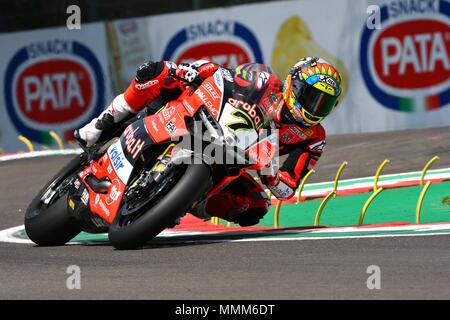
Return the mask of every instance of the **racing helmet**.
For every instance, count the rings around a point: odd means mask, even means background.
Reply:
[[[286,105],[295,120],[303,126],[313,126],[319,124],[336,106],[342,90],[340,85],[341,83],[341,77],[338,71],[332,65],[322,58],[318,57],[304,57],[292,67],[285,81],[283,91],[283,97]]]

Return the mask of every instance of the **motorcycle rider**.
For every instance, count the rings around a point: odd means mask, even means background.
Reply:
[[[260,175],[261,180],[277,199],[284,200],[291,198],[304,175],[315,166],[323,151],[325,144],[325,130],[320,123],[335,107],[341,94],[341,75],[330,63],[319,57],[304,57],[293,66],[283,83],[267,66],[254,63],[247,64],[237,67],[234,79],[237,85],[243,88],[247,87],[261,92],[261,99],[273,93],[282,96],[281,102],[275,109],[274,121],[279,131],[279,155],[288,154],[287,159],[275,174],[271,176]],[[166,102],[177,98],[186,88],[186,81],[190,83],[198,83],[215,73],[220,66],[205,60],[199,60],[191,64],[183,63],[179,65],[169,61],[146,62],[137,69],[136,76],[124,93],[118,95],[102,113],[81,129],[75,131],[75,137],[79,142],[88,147],[96,143],[104,130],[121,122],[131,113],[136,113],[159,98]],[[254,225],[268,212],[270,200],[262,187],[248,173],[244,173],[219,192],[214,194],[196,207],[193,213],[200,217],[214,216],[246,226]]]

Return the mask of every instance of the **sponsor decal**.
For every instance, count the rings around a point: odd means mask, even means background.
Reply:
[[[173,119],[167,123],[165,127],[167,132],[171,136],[176,132],[177,128],[174,123],[174,120],[176,119]]]
[[[289,128],[289,132],[290,131],[296,135],[297,136],[303,139],[307,139],[307,138],[306,134],[301,131],[295,126],[290,126]]]
[[[265,95],[259,105],[263,109],[266,114],[271,115],[278,106],[283,103],[282,96],[281,98],[281,93],[275,93],[271,91],[270,91],[268,95]]]
[[[195,93],[209,110],[212,112],[214,112],[211,110],[215,110],[214,105],[207,96],[204,90],[202,90],[203,86],[195,91]],[[215,115],[214,115],[215,117],[217,116]]]
[[[81,179],[84,179],[87,175],[91,173],[91,168],[90,166],[81,171],[78,175]]]
[[[99,205],[98,204],[100,200],[100,194],[96,194],[96,196],[94,202],[95,205]]]
[[[89,121],[93,115],[100,113],[105,103],[105,87],[103,71],[99,62],[95,55],[87,46],[80,42],[55,38],[47,41],[30,42],[15,52],[11,59],[6,62],[7,66],[4,78],[5,105],[8,115],[15,127],[20,133],[33,141],[40,143],[47,143],[51,140],[47,131],[56,129],[64,130],[69,134],[76,128],[80,127]]]
[[[155,132],[159,132],[159,131],[158,127],[156,123],[156,119],[152,118],[151,121],[152,127]]]
[[[84,189],[82,193],[81,200],[83,204],[87,206],[89,202],[89,191],[86,189]]]
[[[114,168],[116,171],[122,168],[124,168],[124,156],[122,151],[119,151],[117,146],[113,146],[109,152],[110,158]]]
[[[223,86],[223,79],[220,73],[216,71],[213,76],[214,78],[215,83],[217,87],[222,88]]]
[[[325,141],[320,141],[316,143],[310,145],[309,148],[310,150],[318,152],[322,152],[324,147],[325,147],[326,144]]]
[[[74,210],[75,206],[75,202],[72,200],[73,199],[69,197],[68,200],[69,207],[73,210]]]
[[[389,2],[380,8],[381,29],[370,29],[364,24],[361,40],[360,53],[360,61],[363,78],[370,93],[381,105],[394,110],[410,112],[420,109],[428,111],[440,108],[450,103],[450,3],[444,0],[410,1],[395,0]]]
[[[162,115],[162,119],[160,115],[160,118],[161,122],[164,122],[170,119],[175,111],[176,110],[175,106],[171,106],[169,107],[165,107],[165,108],[161,110],[160,114]]]
[[[135,84],[135,88],[140,91],[148,88],[152,86],[157,85],[159,84],[159,80],[150,80],[144,83],[137,83]]]
[[[164,51],[162,59],[176,62],[177,64],[181,62],[186,62],[190,63],[200,59],[208,60],[226,67],[235,67],[241,64],[252,61],[262,63],[263,59],[262,52],[258,40],[250,29],[242,23],[234,21],[217,19],[218,20],[204,21],[189,25],[176,33],[168,42],[167,46]]]
[[[74,182],[74,188],[78,190],[81,185],[81,183],[79,179],[76,179]]]
[[[106,203],[108,206],[111,205],[118,200],[122,193],[121,188],[121,186],[119,180],[115,179],[113,181],[109,195],[110,196],[106,199]]]
[[[110,212],[109,208],[105,205],[103,201],[100,199],[98,202],[98,204],[103,213],[108,217],[110,216]]]
[[[288,129],[287,131],[283,133],[280,137],[281,138],[280,140],[284,143],[289,143],[294,137],[294,136]]]
[[[208,82],[204,84],[204,87],[213,99],[214,100],[220,100],[220,96],[219,95],[214,88],[212,84]]]
[[[336,82],[332,77],[325,75],[320,74],[318,75],[317,75],[320,81],[320,82],[325,83],[331,86],[332,87],[331,89],[333,90],[338,87]]]
[[[296,134],[301,137],[303,137],[306,135],[307,137],[311,137],[314,133],[312,129],[307,128],[303,128],[296,126],[291,126],[290,129],[292,131]],[[306,140],[306,137],[305,138]]]
[[[129,125],[125,130],[123,134],[125,135],[125,146],[126,150],[132,157],[134,159],[139,155],[143,148],[145,144],[145,141],[141,139],[137,139],[136,136],[136,132],[138,131],[139,127],[133,128],[133,126]]]
[[[133,169],[133,167],[125,156],[123,148],[126,148],[122,145],[121,141],[117,141],[117,142],[110,146],[106,155],[109,156],[110,161],[117,175],[124,184],[126,184],[131,173]],[[109,174],[109,167],[108,172]]]
[[[251,105],[248,103],[244,101],[236,99],[230,98],[229,97],[228,102],[229,104],[238,109],[244,110],[253,120],[255,124],[255,128],[258,129],[261,124],[261,118],[257,113],[259,110],[256,104]]]
[[[278,198],[286,199],[290,197],[290,196],[293,192],[292,188],[288,186],[288,185],[281,181],[277,184],[278,185],[268,187],[273,194]]]

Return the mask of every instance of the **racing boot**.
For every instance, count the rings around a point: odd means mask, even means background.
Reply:
[[[101,135],[105,130],[109,130],[114,128],[118,124],[125,120],[129,114],[135,112],[128,104],[125,100],[123,94],[121,94],[116,97],[106,109],[97,117],[83,127],[79,129],[74,131],[74,136],[77,141],[81,143],[81,145],[88,148],[94,145],[99,139]]]

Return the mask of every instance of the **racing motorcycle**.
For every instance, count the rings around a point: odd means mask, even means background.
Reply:
[[[270,101],[255,103],[258,92],[240,87],[235,83],[234,70],[220,68],[201,83],[184,92],[178,99],[168,102],[157,113],[149,114],[148,108],[128,120],[106,139],[87,149],[69,163],[41,190],[28,207],[25,217],[25,227],[28,237],[39,246],[50,246],[63,245],[82,231],[90,233],[108,233],[110,243],[117,249],[132,249],[142,246],[189,212],[195,211],[195,206],[237,178],[246,170],[259,170],[271,168],[272,159],[278,150],[278,138],[272,120],[280,94],[270,94]]]

